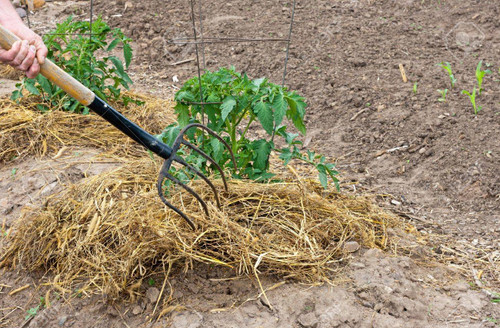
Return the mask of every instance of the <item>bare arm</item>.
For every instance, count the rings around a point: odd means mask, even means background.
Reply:
[[[23,22],[12,5],[9,0],[0,0],[0,23],[6,28],[19,37],[22,41],[14,43],[10,50],[0,49],[0,62],[6,63],[26,73],[29,78],[34,78],[40,72],[40,64],[43,64],[48,51],[41,37],[28,28]]]

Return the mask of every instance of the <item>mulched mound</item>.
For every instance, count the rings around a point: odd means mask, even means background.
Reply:
[[[88,115],[75,114],[58,110],[43,113],[36,109],[37,97],[31,97],[19,103],[14,102],[6,98],[0,99],[0,162],[33,155],[39,157],[56,154],[64,147],[95,147],[125,157],[139,157],[145,154],[143,148],[131,140],[103,119],[92,113]],[[160,133],[164,127],[173,122],[175,118],[173,111],[173,101],[146,96],[129,94],[133,98],[143,101],[143,105],[130,104],[126,106],[119,104],[111,104],[118,110],[134,122],[139,122],[144,129],[151,133]]]
[[[402,225],[400,219],[376,206],[370,198],[344,195],[334,192],[326,192],[316,183],[288,179],[281,183],[267,184],[244,181],[230,181],[228,192],[221,192],[222,208],[215,207],[215,202],[209,202],[209,216],[205,215],[203,209],[195,199],[183,192],[172,191],[169,199],[191,217],[198,227],[193,231],[183,219],[165,207],[158,198],[155,186],[159,164],[149,159],[131,162],[116,170],[86,179],[66,190],[49,198],[43,208],[34,209],[24,214],[1,261],[0,266],[22,267],[31,271],[42,270],[50,272],[53,286],[63,291],[71,291],[76,285],[83,294],[97,290],[111,297],[127,295],[134,299],[143,280],[156,274],[168,275],[169,270],[176,264],[188,266],[194,262],[202,262],[230,268],[238,275],[249,275],[258,278],[259,274],[272,274],[309,283],[329,282],[346,262],[345,241],[355,241],[365,247],[387,248],[392,245],[386,230]],[[190,186],[208,200],[211,192],[201,181],[193,181]],[[223,190],[221,181],[216,179],[215,184],[219,190]]]

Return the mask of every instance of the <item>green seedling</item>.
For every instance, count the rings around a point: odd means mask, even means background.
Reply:
[[[439,64],[436,64],[446,70],[449,76],[451,84],[451,88],[453,88],[455,85],[457,81],[453,74],[451,66],[452,65],[448,62],[443,62]]]
[[[482,69],[482,61],[480,61],[477,66],[476,71],[476,77],[478,84],[478,93],[480,96],[483,90],[482,86],[484,77],[487,75],[485,74],[492,74],[492,71],[488,69],[484,71]]]
[[[437,91],[441,94],[441,98],[437,99],[439,100],[437,101],[444,102],[446,101],[446,97],[448,90],[449,89],[440,90],[439,88]]]
[[[38,305],[37,306],[26,311],[27,313],[27,315],[25,317],[25,321],[27,321],[35,317],[40,309],[43,309],[45,306],[45,299],[44,297],[40,297],[40,300]]]
[[[462,94],[464,94],[468,96],[472,105],[474,110],[474,114],[477,116],[482,107],[477,105],[476,102],[476,97],[477,89],[475,86],[472,93],[466,90],[462,90]]]
[[[485,320],[489,322],[491,322],[497,325],[499,324],[499,321],[496,319],[491,317],[487,317]]]
[[[13,168],[11,171],[11,176],[13,179],[16,174],[18,170],[17,168]]]
[[[212,72],[208,71],[201,76],[203,88],[203,98],[200,94],[199,79],[196,77],[187,81],[175,95],[177,120],[178,122],[167,127],[159,137],[164,143],[171,144],[181,129],[189,123],[202,122],[202,115],[208,121],[207,126],[226,139],[235,155],[239,172],[232,175],[237,178],[247,178],[259,181],[267,181],[275,176],[269,170],[269,159],[272,152],[278,152],[285,166],[294,158],[314,166],[318,170],[320,183],[326,188],[330,178],[338,188],[337,174],[332,163],[327,163],[326,158],[313,152],[302,153],[303,143],[296,139],[299,134],[289,133],[284,122],[286,118],[297,131],[304,135],[306,131],[304,117],[307,106],[303,97],[279,85],[271,83],[267,78],[250,79],[246,74],[237,73],[233,67]],[[201,145],[202,150],[210,156],[223,168],[230,169],[230,155],[223,151],[223,146],[219,141],[193,133],[188,136],[190,143]],[[183,154],[188,162],[204,172],[211,164],[193,153]],[[248,137],[249,131],[256,128],[263,130],[264,138]],[[282,139],[283,148],[278,148],[274,142],[277,137]],[[178,172],[178,179],[187,179],[186,172]],[[203,108],[198,104],[201,100],[206,103]]]
[[[417,94],[418,90],[418,82],[415,82],[413,86],[413,93],[416,94]]]
[[[156,283],[154,279],[153,278],[149,278],[147,282],[149,286],[154,286]]]
[[[500,293],[494,292],[491,293],[493,294],[491,302],[496,304],[500,304]]]
[[[132,61],[132,49],[130,45],[131,40],[119,29],[111,29],[100,17],[92,23],[92,31],[89,22],[83,21],[74,21],[71,16],[65,21],[58,24],[56,29],[44,35],[44,42],[49,50],[47,58],[54,62],[60,67],[86,86],[105,101],[119,101],[127,105],[129,101],[140,103],[123,94],[122,88],[128,89],[132,82],[126,71]],[[25,78],[16,85],[17,89],[11,94],[11,99],[18,101],[22,98],[32,95],[40,97],[36,108],[42,111],[47,111],[55,108],[77,113],[88,113],[88,109],[50,82],[40,74],[34,79]],[[123,48],[122,53],[124,62],[111,52],[119,47]],[[87,37],[91,32],[92,38]]]

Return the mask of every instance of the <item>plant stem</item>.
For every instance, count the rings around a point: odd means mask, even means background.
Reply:
[[[242,138],[244,138],[251,124],[255,119],[255,116],[252,116],[249,120],[249,121],[245,129],[241,135]]]
[[[236,130],[237,126],[236,121],[236,117],[233,117],[232,123],[230,127],[230,134],[232,149],[233,153],[237,153],[237,149]]]

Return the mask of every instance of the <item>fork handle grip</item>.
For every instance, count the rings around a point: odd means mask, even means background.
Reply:
[[[75,79],[48,59],[45,59],[44,65],[41,65],[40,73],[53,83],[55,84],[79,102],[85,106],[91,105],[95,97],[95,94],[81,83]],[[9,50],[16,41],[21,41],[18,37],[1,25],[0,26],[0,45],[4,50]]]

